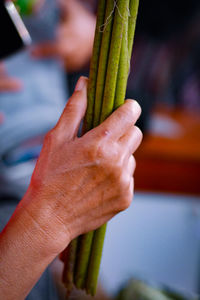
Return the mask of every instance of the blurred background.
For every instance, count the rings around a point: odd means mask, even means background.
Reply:
[[[121,288],[125,287],[131,278],[142,280],[153,288],[169,289],[185,295],[185,299],[197,299],[200,294],[200,4],[199,0],[182,1],[174,0],[141,1],[139,11],[130,73],[126,97],[135,99],[142,105],[143,113],[137,125],[144,131],[144,141],[136,153],[137,169],[135,175],[135,198],[130,208],[113,219],[108,226],[101,269],[99,299],[113,299]],[[33,14],[24,16],[24,20],[34,42],[28,54],[18,55],[1,61],[0,74],[0,138],[8,147],[0,147],[1,162],[0,167],[0,198],[9,200],[13,194],[4,189],[5,181],[19,184],[13,189],[20,191],[15,197],[21,197],[29,179],[34,166],[24,166],[28,159],[32,159],[33,164],[39,153],[44,133],[51,128],[58,118],[66,100],[57,103],[48,99],[65,99],[72,94],[76,82],[80,75],[88,75],[94,32],[97,1],[93,0],[77,1],[62,1],[57,6],[56,1],[42,2],[34,12],[38,22],[35,26]],[[1,82],[10,76],[15,76],[14,88],[12,90],[13,104],[17,100],[24,109],[29,122],[33,119],[38,128],[32,135],[32,139],[24,142],[15,148],[13,142],[13,134],[9,143],[7,133],[10,127],[3,127],[6,119],[4,111],[11,113],[7,107],[11,91]],[[56,262],[52,268],[57,280],[60,276],[60,263]],[[22,103],[21,98],[28,100],[32,92],[31,108]],[[16,169],[21,178],[9,176]],[[177,297],[161,298],[155,296],[151,299],[182,299]],[[129,296],[120,299],[147,299],[145,298],[134,298],[129,292]],[[48,105],[48,115],[51,120],[43,120],[47,113],[46,105]],[[63,293],[58,279],[59,294]],[[83,295],[73,295],[79,299],[84,299]],[[20,162],[23,162],[23,168],[19,169]],[[41,102],[45,111],[42,115]],[[55,47],[54,40],[61,47]],[[19,142],[19,129],[16,134]],[[13,130],[18,127],[13,123]],[[24,131],[23,123],[20,130]],[[13,105],[13,110],[19,106]],[[52,12],[56,12],[56,18]],[[31,126],[28,130],[33,131]]]
[[[195,0],[190,1],[154,0],[140,2],[132,60],[127,92],[127,97],[136,99],[142,105],[143,113],[137,125],[144,131],[144,140],[136,154],[137,166],[135,176],[135,199],[130,209],[116,217],[109,223],[104,250],[101,273],[102,285],[110,296],[116,295],[117,291],[131,278],[138,278],[152,285],[165,286],[179,292],[188,299],[200,293],[200,2]],[[78,76],[75,72],[68,75],[71,92]],[[135,299],[129,295],[126,299]],[[87,68],[82,70],[87,74]]]

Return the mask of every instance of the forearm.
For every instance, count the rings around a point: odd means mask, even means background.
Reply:
[[[38,199],[29,199],[33,196],[28,192],[17,208],[14,214],[0,236],[0,298],[5,300],[14,299],[16,300],[25,298],[31,289],[38,280],[43,272],[59,252],[59,246],[55,244],[57,242],[51,227],[50,229],[49,227],[52,223],[50,219],[50,211],[44,207],[39,206],[36,210],[32,203],[36,203]]]

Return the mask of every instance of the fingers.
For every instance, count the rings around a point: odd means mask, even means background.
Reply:
[[[131,126],[127,131],[124,136],[121,137],[119,141],[119,143],[122,147],[123,149],[127,149],[126,153],[129,155],[133,154],[137,149],[142,141],[143,135],[140,129],[136,126]]]
[[[0,77],[0,92],[16,92],[20,90],[21,90],[22,86],[22,84],[20,80],[15,79],[7,77]]]
[[[75,90],[73,94],[70,99],[69,99],[67,104],[56,127],[56,128],[59,132],[60,137],[65,140],[66,139],[70,140],[75,138],[77,135],[80,124],[85,114],[87,105],[87,85],[88,79],[85,77],[80,77],[76,85]]]
[[[133,177],[133,175],[135,171],[136,166],[136,162],[134,157],[135,156],[131,155],[128,160],[128,168],[127,166],[128,170],[127,171],[130,176]]]
[[[111,136],[111,138],[115,139],[119,140],[118,139],[124,135],[129,128],[133,126],[139,117],[141,113],[141,109],[139,105],[136,101],[132,100],[126,100],[124,104],[120,107],[109,117],[100,125],[97,127],[99,132],[104,135]]]

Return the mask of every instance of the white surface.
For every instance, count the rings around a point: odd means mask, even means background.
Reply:
[[[169,138],[174,139],[179,138],[183,135],[184,131],[180,124],[168,116],[164,116],[157,113],[158,114],[154,114],[150,119],[149,124],[149,132],[155,136],[157,136]]]
[[[189,197],[180,197],[171,195],[149,194],[136,194],[132,205],[127,211],[120,214],[109,223],[106,238],[101,269],[101,280],[108,293],[115,293],[126,280],[133,276],[138,276],[147,280],[168,285],[168,286],[177,288],[179,290],[185,290],[189,292],[197,292],[198,271],[200,274],[200,199]]]

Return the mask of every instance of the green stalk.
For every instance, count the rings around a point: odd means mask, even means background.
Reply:
[[[96,230],[94,236],[92,245],[92,249],[90,259],[86,284],[86,292],[91,295],[93,296],[95,295],[97,286],[99,271],[101,260],[104,242],[105,235],[106,231],[107,224],[105,224]]]
[[[87,110],[84,122],[84,132],[86,132],[93,128],[93,123],[94,105],[96,90],[96,84],[98,71],[99,59],[103,33],[100,29],[104,21],[105,12],[106,4],[106,0],[101,0],[98,5],[98,9],[96,26],[94,43],[93,50],[93,54],[91,59],[90,68],[89,81],[88,83]],[[78,249],[77,252],[77,258],[74,278],[75,284],[77,288],[84,288],[85,281],[90,254],[93,236],[94,232],[92,231],[79,237]]]
[[[67,295],[69,296],[73,288],[73,280],[75,265],[76,254],[77,248],[77,243],[78,239],[75,239],[70,243],[67,256],[65,262],[63,274],[62,280],[67,290]]]
[[[102,109],[101,113],[100,122],[102,122],[111,114],[113,110],[118,71],[120,56],[124,26],[128,21],[126,18],[128,5],[129,5],[129,0],[122,0],[117,2],[117,7],[115,7],[115,12],[111,42],[109,54],[109,59],[107,69],[105,85],[103,101]],[[101,227],[95,231],[94,235],[90,259],[86,284],[86,290],[88,294],[95,295],[97,284],[102,253],[106,228],[106,224]]]
[[[101,110],[103,99],[104,88],[106,77],[107,66],[109,53],[111,34],[112,34],[113,16],[114,3],[113,0],[108,0],[107,3],[106,8],[106,12],[103,25],[102,24],[99,28],[103,33],[102,41],[99,60],[98,69],[97,81],[96,88],[95,105],[94,114],[93,127],[99,126]]]
[[[94,45],[90,69],[88,88],[88,105],[84,125],[84,132],[88,131],[99,124],[99,116],[102,123],[112,112],[116,108],[124,102],[127,81],[135,28],[139,0],[119,0],[116,2],[113,0],[99,0],[98,13]],[[96,289],[106,229],[106,224],[100,228],[93,232],[80,236],[78,242],[78,250],[77,247],[77,239],[70,244],[68,263],[65,263],[65,268],[63,274],[67,288],[71,290],[73,283],[73,279],[78,288],[86,288],[86,292],[94,296]],[[108,12],[114,8],[114,23]],[[131,16],[128,19],[128,10]],[[76,262],[75,266],[75,256],[77,252]]]
[[[92,129],[93,123],[94,105],[96,90],[96,85],[98,70],[98,65],[100,52],[102,37],[102,33],[99,29],[103,23],[104,21],[105,10],[106,4],[106,0],[100,0],[98,5],[98,9],[96,26],[94,42],[93,49],[93,54],[91,59],[90,68],[88,87],[87,100],[87,109],[85,118],[84,123],[84,132],[86,132]]]
[[[129,5],[129,9],[127,9],[127,14],[126,18],[128,18],[128,22],[125,25],[123,36],[121,51],[119,67],[117,82],[116,88],[115,101],[114,108],[116,109],[117,108],[124,103],[124,101],[126,93],[127,82],[129,73],[132,50],[134,38],[136,23],[137,16],[139,4],[139,0],[130,0]]]
[[[123,37],[122,41],[120,58],[118,72],[116,88],[115,93],[114,109],[118,108],[118,107],[124,103],[125,96],[126,92],[127,83],[129,68],[130,61],[128,45],[128,22],[126,22],[124,26]],[[129,8],[128,6],[126,12],[125,16],[126,20],[128,20]]]
[[[125,0],[121,1],[118,0],[117,5],[115,9],[115,14],[113,28],[109,57],[105,86],[104,94],[103,103],[100,121],[102,122],[112,113],[114,104],[115,92],[117,79],[120,56],[122,40],[123,35],[124,25],[128,20],[125,19],[126,13],[126,11],[129,5],[129,0]]]
[[[91,249],[93,238],[94,232],[92,231],[88,233],[83,235],[78,238],[78,248],[76,260],[75,272],[74,277],[74,281],[76,288],[80,289],[84,289],[85,287],[85,283],[87,271],[89,260]]]
[[[139,4],[139,0],[130,0],[129,9],[129,13],[130,13],[129,17],[128,28],[128,42],[129,56],[131,60],[131,58],[132,50],[134,38],[135,32],[136,23],[138,11]]]

